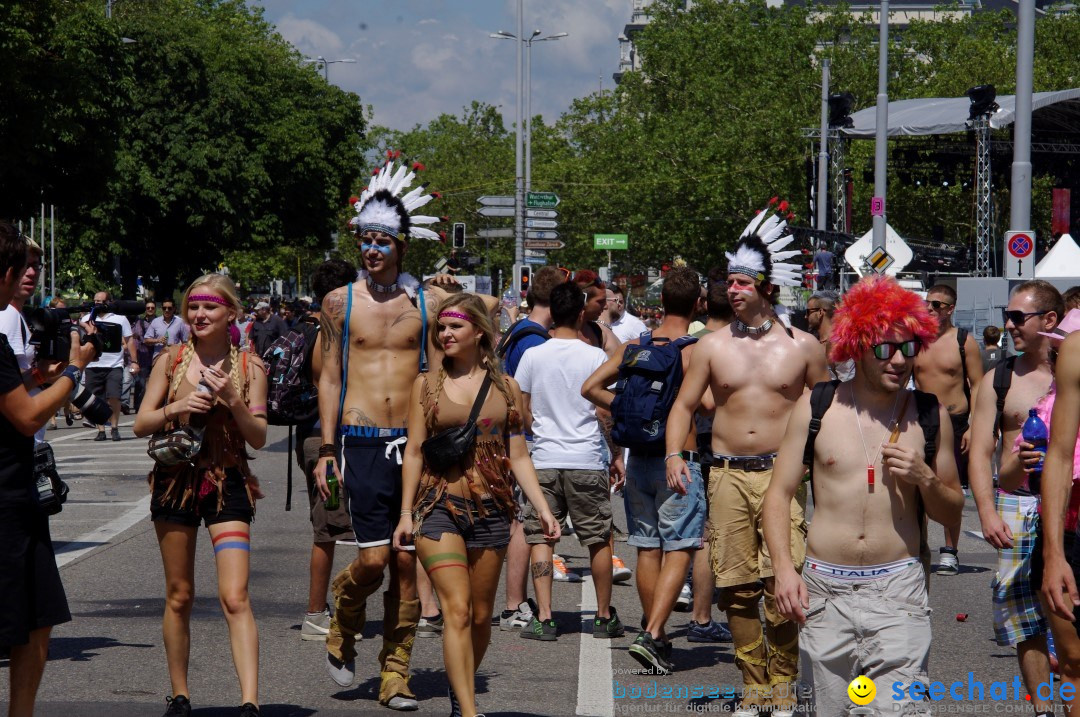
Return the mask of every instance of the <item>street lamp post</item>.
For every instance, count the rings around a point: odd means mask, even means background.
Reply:
[[[321,65],[324,72],[324,79],[329,85],[328,72],[328,68],[329,64],[343,63],[354,64],[358,61],[352,58],[335,59],[329,60],[320,55],[315,58],[305,58],[305,62]]]
[[[569,35],[565,31],[545,37],[538,37],[543,33],[537,28],[526,38],[522,30],[523,25],[521,0],[518,2],[518,34],[502,31],[489,34],[490,38],[519,40],[517,56],[517,101],[516,124],[516,174],[515,227],[515,264],[523,263],[524,222],[524,212],[525,194],[531,190],[531,49],[534,42],[558,40]],[[523,80],[521,71],[522,45],[525,45],[525,75]],[[522,116],[522,85],[526,103],[524,122]],[[524,171],[521,165],[524,153]]]

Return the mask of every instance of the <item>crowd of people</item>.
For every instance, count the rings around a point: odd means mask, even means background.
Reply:
[[[867,277],[843,295],[815,292],[800,317],[779,307],[776,288],[801,282],[784,216],[773,204],[753,218],[722,266],[703,276],[683,265],[664,275],[660,312],[643,320],[628,310],[624,290],[591,272],[541,268],[533,275],[525,314],[499,336],[496,298],[467,293],[447,274],[422,282],[401,270],[408,241],[431,234],[415,211],[432,198],[402,180],[392,157],[354,204],[362,267],[328,260],[311,277],[316,300],[281,317],[260,301],[249,320],[229,277],[211,273],[192,282],[179,302],[150,302],[133,326],[118,316],[125,350],[108,357],[75,340],[68,361],[38,363],[14,346],[19,326],[0,339],[0,535],[2,539],[0,643],[11,648],[11,715],[31,715],[51,627],[71,619],[33,479],[34,438],[83,380],[111,402],[115,435],[126,356],[137,408],[134,433],[151,439],[151,509],[166,582],[163,634],[170,686],[166,717],[185,717],[192,709],[187,677],[197,529],[208,527],[245,717],[258,716],[258,633],[249,595],[250,526],[261,491],[247,458],[267,441],[269,353],[289,331],[304,331],[307,346],[302,379],[318,389],[317,408],[298,422],[297,460],[306,473],[313,535],[302,639],[325,641],[324,666],[336,685],[352,686],[368,598],[383,592],[379,703],[398,712],[419,708],[409,680],[414,639],[441,636],[452,716],[476,717],[475,678],[495,625],[541,643],[559,639],[551,583],[571,577],[555,551],[571,532],[588,552],[596,603],[591,636],[616,641],[628,630],[611,602],[612,584],[633,575],[615,554],[614,495],[622,494],[642,618],[627,646],[631,657],[657,676],[676,670],[668,624],[675,609],[692,611],[689,642],[731,642],[744,685],[735,716],[790,716],[800,709],[830,717],[853,709],[846,686],[859,674],[884,684],[926,682],[931,638],[927,590],[930,572],[949,577],[961,570],[960,522],[966,493],[973,495],[986,540],[1001,552],[992,592],[995,640],[1017,648],[1020,671],[1037,715],[1054,709],[1034,688],[1055,670],[1068,683],[1080,682],[1080,642],[1071,623],[1080,558],[1074,535],[1080,503],[1067,489],[1080,474],[1080,337],[1080,290],[1062,295],[1047,282],[1029,281],[1014,288],[1002,318],[1018,355],[1002,354],[999,330],[983,333],[984,347],[952,321],[958,297],[949,285],[932,286],[923,298],[885,277]],[[41,252],[7,225],[0,225],[0,303],[18,309],[36,284]],[[1051,426],[1048,453],[1021,434],[1030,411]],[[347,567],[332,576],[336,543],[347,538],[359,547]],[[942,524],[945,542],[935,563],[929,551],[927,520]],[[930,714],[928,704],[905,694],[896,707],[905,714]],[[498,612],[495,596],[506,565],[506,604]],[[713,604],[727,615],[727,628],[711,619]],[[1046,638],[1052,630],[1058,651],[1052,666]]]

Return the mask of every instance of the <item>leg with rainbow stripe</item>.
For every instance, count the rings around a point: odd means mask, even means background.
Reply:
[[[248,590],[250,567],[250,525],[242,521],[230,521],[207,526],[214,547],[219,589],[219,599],[228,625],[233,659],[241,689],[241,702],[258,706],[258,635]]]

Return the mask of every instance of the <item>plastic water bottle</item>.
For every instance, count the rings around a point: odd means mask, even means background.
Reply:
[[[1034,450],[1040,452],[1042,456],[1034,467],[1034,472],[1028,475],[1029,490],[1036,495],[1039,491],[1042,473],[1049,435],[1047,426],[1037,414],[1036,409],[1030,409],[1028,418],[1022,426],[1022,436],[1024,441],[1034,446]]]

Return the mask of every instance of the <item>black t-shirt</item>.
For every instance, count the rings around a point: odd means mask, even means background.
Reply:
[[[23,436],[4,415],[0,414],[0,506],[9,507],[14,505],[35,504],[33,480],[33,436]],[[16,356],[5,335],[0,334],[0,395],[7,394],[22,385],[22,378]]]

